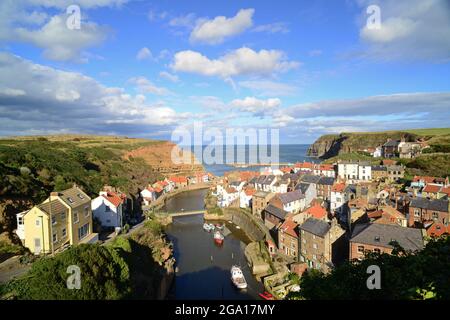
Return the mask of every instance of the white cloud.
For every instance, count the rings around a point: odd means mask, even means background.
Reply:
[[[360,37],[368,46],[365,56],[376,59],[387,60],[421,60],[446,61],[450,60],[450,3],[446,0],[422,0],[394,1],[380,0],[375,3],[380,7],[381,19],[381,29],[369,29],[366,22],[368,15],[365,14],[361,19]],[[370,0],[358,0],[358,4],[364,9],[369,5],[374,3]]]
[[[277,108],[281,105],[281,100],[277,98],[272,98],[265,100],[258,99],[254,97],[247,97],[243,99],[236,99],[230,102],[230,106],[244,112],[255,113],[261,114],[266,112],[271,111]]]
[[[129,78],[129,82],[137,86],[137,89],[142,93],[151,93],[157,95],[167,95],[172,93],[167,89],[163,87],[159,87],[153,84],[151,81],[144,77],[135,77],[130,79]]]
[[[187,113],[178,113],[163,103],[151,104],[147,102],[145,96],[140,94],[134,95],[127,94],[122,88],[108,87],[101,84],[94,79],[75,72],[68,72],[37,64],[6,53],[0,53],[0,89],[0,122],[0,135],[22,134],[44,129],[50,132],[59,132],[63,130],[70,132],[78,132],[105,133],[114,132],[122,134],[129,132],[136,132],[141,134],[150,128],[173,125],[189,116]]]
[[[251,30],[254,32],[262,32],[270,34],[280,33],[285,34],[290,32],[289,28],[288,28],[286,23],[280,22],[276,22],[278,23],[274,23],[256,26],[256,27]]]
[[[234,17],[230,18],[223,16],[218,16],[211,20],[203,19],[198,21],[190,36],[190,40],[195,43],[218,44],[223,42],[227,38],[234,36],[243,32],[247,29],[251,27],[253,23],[252,19],[255,9],[241,9]]]
[[[138,51],[136,55],[136,59],[142,61],[140,60],[153,59],[153,57],[152,53],[147,47],[143,47]]]
[[[174,61],[171,66],[172,70],[190,73],[194,73],[206,76],[217,76],[225,79],[233,76],[244,75],[269,75],[278,72],[283,72],[299,66],[299,63],[294,61],[288,61],[282,51],[274,50],[261,50],[257,52],[247,47],[243,47],[216,59],[210,59],[198,52],[189,50],[176,53],[174,57]]]
[[[168,80],[175,83],[179,81],[179,77],[176,75],[171,74],[165,71],[163,71],[159,73],[159,75],[160,77]]]

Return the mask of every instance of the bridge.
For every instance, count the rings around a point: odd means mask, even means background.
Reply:
[[[173,217],[186,216],[202,214],[206,213],[206,210],[202,209],[204,210],[187,211],[173,212],[169,212],[168,215],[169,216]]]

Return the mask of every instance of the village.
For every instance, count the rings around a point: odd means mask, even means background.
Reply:
[[[204,187],[209,190],[208,197],[213,199],[213,211],[221,214],[210,215],[209,219],[232,220],[229,215],[223,214],[229,210],[239,210],[252,219],[247,219],[262,235],[264,249],[251,242],[246,249],[248,262],[254,275],[264,283],[266,290],[276,298],[283,299],[295,286],[288,276],[296,273],[300,278],[307,269],[315,269],[327,273],[344,261],[363,259],[368,252],[389,254],[398,246],[407,251],[415,252],[424,248],[428,238],[450,234],[450,182],[448,177],[415,176],[409,184],[404,183],[405,167],[390,158],[398,156],[401,151],[402,141],[389,141],[380,148],[379,164],[374,165],[364,161],[338,161],[332,164],[301,162],[288,166],[263,168],[259,171],[229,171],[222,177],[216,177],[210,173],[200,172],[186,176],[170,176],[143,187],[134,202],[130,196],[111,186],[105,186],[93,200],[77,185],[59,192],[52,192],[44,202],[16,215],[17,225],[16,233],[26,248],[36,255],[58,254],[71,246],[86,243],[107,242],[122,233],[126,233],[132,228],[138,228],[147,217],[143,213],[152,208],[162,208],[166,199],[178,193]],[[414,155],[421,149],[409,148]]]

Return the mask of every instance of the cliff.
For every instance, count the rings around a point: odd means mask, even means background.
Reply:
[[[325,135],[316,140],[308,149],[308,155],[321,158],[326,159],[336,156],[342,153],[349,153],[363,150],[369,148],[375,148],[383,144],[390,139],[400,140],[402,137],[407,141],[415,141],[422,136],[406,131],[389,131],[385,132],[353,133],[343,133],[336,135]]]

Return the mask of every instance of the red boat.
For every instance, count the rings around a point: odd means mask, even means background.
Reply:
[[[223,244],[224,238],[224,237],[220,231],[216,231],[214,234],[214,240],[216,244],[221,245]]]
[[[259,296],[264,299],[267,300],[274,300],[274,299],[273,295],[266,291],[263,293],[259,293]]]

